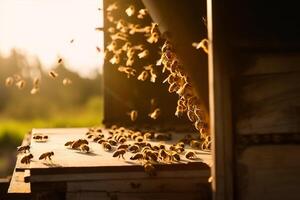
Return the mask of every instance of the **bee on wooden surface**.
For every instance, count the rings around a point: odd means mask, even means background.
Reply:
[[[167,150],[161,149],[160,149],[158,153],[158,157],[163,161],[170,160],[169,158],[170,158],[169,154],[165,151]]]
[[[143,142],[144,138],[143,136],[137,136],[136,138],[135,136],[135,141],[140,142],[138,143]]]
[[[31,160],[33,157],[33,155],[32,154],[28,154],[28,155],[23,156],[21,160],[21,163],[24,164],[29,164]]]
[[[156,108],[153,112],[148,115],[149,117],[153,119],[157,119],[160,115],[160,111],[161,112],[159,108]]]
[[[147,158],[152,160],[156,162],[157,162],[158,158],[158,153],[150,150],[149,150],[145,152],[145,154]]]
[[[117,146],[117,142],[116,141],[112,139],[108,139],[108,143],[113,146]]]
[[[159,146],[153,145],[152,148],[153,150],[158,151],[160,150]]]
[[[123,136],[119,138],[118,137],[118,141],[117,139],[118,143],[124,144],[122,143],[126,142],[127,139]]]
[[[191,148],[200,149],[201,147],[201,142],[197,140],[191,140],[190,143]]]
[[[17,147],[17,152],[20,153],[21,152],[26,153],[27,151],[30,152],[30,145],[23,145],[25,146],[21,146]]]
[[[38,142],[44,142],[48,140],[48,136],[43,134],[34,134],[33,137],[34,140]]]
[[[96,142],[99,144],[101,144],[108,141],[104,139],[101,139]]]
[[[156,174],[155,167],[150,162],[146,162],[143,166],[144,167],[144,171],[149,175],[151,176],[155,176]]]
[[[198,159],[197,154],[196,156],[195,152],[190,151],[186,153],[185,156],[186,158],[190,160],[194,160]]]
[[[104,138],[104,135],[103,134],[99,134],[92,140],[95,142],[99,141],[100,139]]]
[[[181,159],[180,160],[180,155],[176,152],[172,152],[171,154],[172,160],[179,162]]]
[[[5,86],[8,87],[12,86],[14,82],[14,81],[13,77],[7,77],[5,81]]]
[[[112,146],[107,142],[103,142],[102,145],[105,151],[111,151],[112,150]]]
[[[55,78],[59,75],[54,71],[53,70],[49,72],[49,76],[53,78]]]
[[[128,144],[123,144],[119,145],[117,149],[119,150],[122,149],[126,150],[131,146]]]
[[[154,134],[150,132],[146,132],[143,136],[144,140],[150,140],[154,138]]]
[[[166,149],[165,145],[161,144],[159,146],[160,149]]]
[[[84,152],[89,152],[90,150],[89,146],[87,144],[83,144],[80,146],[80,150]]]
[[[85,139],[80,139],[76,140],[76,141],[72,143],[71,148],[73,149],[77,149],[83,144],[84,144],[88,145],[88,141]]]
[[[68,141],[63,145],[66,146],[70,146],[71,147],[74,142],[75,141]]]
[[[131,135],[131,139],[134,140],[136,139],[136,137],[142,136],[142,133],[138,131],[136,132]]]
[[[51,159],[51,158],[54,154],[54,153],[52,150],[51,152],[47,152],[40,155],[39,160],[43,160],[42,159],[46,160],[48,158],[50,161]]]
[[[124,156],[124,155],[126,152],[126,150],[122,149],[118,149],[120,150],[115,151],[113,155],[113,157],[119,157],[117,158],[123,157],[121,158],[125,159]]]
[[[138,153],[130,157],[130,160],[140,160],[144,159],[144,155],[142,153]]]
[[[155,133],[154,136],[155,139],[161,141],[168,141],[172,139],[172,135],[171,134],[159,133]]]
[[[137,145],[132,145],[134,146],[130,146],[128,149],[130,152],[135,153],[139,151],[140,149],[141,148]]]

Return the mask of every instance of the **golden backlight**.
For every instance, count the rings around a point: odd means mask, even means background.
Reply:
[[[103,23],[102,11],[97,10],[102,7],[102,0],[0,0],[0,53],[5,55],[9,54],[12,48],[18,49],[30,57],[37,56],[47,70],[57,63],[57,58],[62,57],[63,61],[67,68],[78,72],[83,76],[89,76],[97,70],[99,70],[103,63],[103,55],[98,50],[103,50],[103,33],[94,30],[97,27],[101,27]]]

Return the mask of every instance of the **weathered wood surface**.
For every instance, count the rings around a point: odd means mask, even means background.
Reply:
[[[255,134],[300,133],[300,76],[300,72],[290,72],[288,73],[268,74],[245,77],[241,77],[235,84],[234,96],[235,126],[236,132],[239,134]]]
[[[238,159],[237,172],[238,172],[237,183],[238,199],[245,200],[259,199],[270,200],[300,200],[300,159],[299,160],[300,149],[300,145],[269,145],[267,146],[257,146],[246,149]]]
[[[65,142],[82,138],[85,138],[85,134],[88,129],[86,128],[79,128],[77,129],[34,129],[32,134],[39,133],[46,134],[49,138],[47,142],[38,142],[32,141],[31,146],[31,152],[34,156],[30,165],[31,176],[29,181],[37,181],[41,179],[48,181],[54,178],[63,179],[73,179],[69,176],[65,176],[65,174],[72,174],[73,178],[91,178],[91,179],[103,177],[103,173],[107,174],[107,180],[117,175],[113,172],[141,172],[142,176],[146,176],[141,165],[137,162],[133,162],[129,159],[132,154],[127,152],[125,155],[125,160],[112,157],[112,152],[107,152],[103,150],[102,145],[94,142],[88,142],[91,149],[91,153],[84,153],[77,150],[69,149],[64,146]],[[161,165],[157,166],[163,176],[164,173],[168,174],[168,170],[190,170],[194,169],[206,171],[204,176],[208,176],[209,167],[202,162],[211,163],[210,153],[198,150],[195,150],[200,159],[199,160],[189,161],[182,157],[182,161],[177,164],[171,165]],[[53,151],[54,155],[52,161],[38,160],[38,158],[43,152]],[[174,134],[173,138],[176,142],[183,135],[178,136]],[[171,142],[160,142],[168,146]],[[88,175],[81,175],[88,172]],[[105,130],[103,134],[107,134]],[[159,142],[151,142],[155,144]]]

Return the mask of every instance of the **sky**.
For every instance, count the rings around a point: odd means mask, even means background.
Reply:
[[[12,48],[16,48],[24,53],[30,58],[37,56],[46,70],[50,68],[57,63],[58,58],[62,57],[63,61],[67,68],[77,72],[84,77],[90,76],[96,71],[101,71],[103,60],[103,55],[96,50],[96,46],[99,46],[102,51],[103,47],[103,33],[95,31],[95,27],[103,27],[103,21],[102,12],[98,10],[102,5],[102,0],[0,0],[0,53],[5,56],[8,56]],[[74,39],[73,43],[69,42]]]

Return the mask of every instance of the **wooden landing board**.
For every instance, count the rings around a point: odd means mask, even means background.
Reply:
[[[116,172],[143,172],[143,167],[138,162],[134,162],[129,159],[132,155],[128,151],[125,155],[125,160],[112,157],[112,152],[105,152],[100,144],[91,141],[89,144],[91,152],[87,154],[77,150],[69,149],[64,146],[65,142],[82,138],[85,138],[85,133],[89,130],[86,128],[73,128],[71,129],[34,129],[32,134],[39,133],[46,134],[49,138],[47,142],[36,142],[32,140],[31,145],[31,152],[34,156],[29,168],[31,172],[31,181],[39,175],[49,175],[49,179],[53,175],[63,175],[59,178],[71,178],[64,176],[67,174],[80,175],[88,173],[92,176],[99,173],[111,173],[112,177]],[[192,150],[195,151],[200,159],[192,162],[182,157],[182,161],[177,164],[165,164],[156,166],[158,170],[202,170],[206,171],[204,176],[209,176],[209,168],[205,163],[211,164],[211,155],[207,152],[196,150]],[[53,151],[55,155],[53,157],[52,162],[37,159],[43,152]],[[172,142],[177,141],[184,136],[181,134],[173,134],[173,140],[168,142],[149,142],[152,143],[159,143],[165,144],[167,148]],[[104,130],[104,134],[108,134],[107,130]]]

